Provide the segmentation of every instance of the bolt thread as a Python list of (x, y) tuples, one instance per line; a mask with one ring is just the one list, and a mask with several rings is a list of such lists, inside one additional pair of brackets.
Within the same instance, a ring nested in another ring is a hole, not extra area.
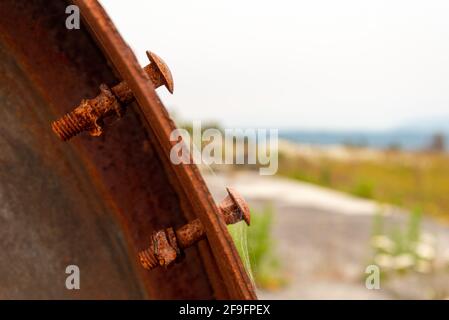
[(68, 140), (73, 137), (85, 130), (89, 128), (89, 122), (82, 116), (73, 111), (68, 113), (52, 123), (52, 128), (55, 133), (60, 139), (64, 141)]
[(159, 265), (159, 264), (158, 260), (154, 254), (154, 252), (149, 248), (140, 252), (139, 253), (139, 257), (141, 265), (146, 269), (150, 270), (153, 269)]

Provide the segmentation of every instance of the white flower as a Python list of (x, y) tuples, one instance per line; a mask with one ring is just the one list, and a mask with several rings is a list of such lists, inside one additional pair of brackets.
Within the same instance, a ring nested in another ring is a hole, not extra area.
[(374, 259), (375, 264), (382, 268), (392, 268), (393, 264), (393, 258), (391, 255), (385, 254), (377, 254)]
[(388, 237), (384, 235), (378, 235), (373, 237), (372, 236), (371, 243), (374, 248), (376, 248), (391, 253), (394, 251), (395, 247), (395, 243)]
[(428, 233), (424, 233), (420, 235), (420, 242), (435, 246), (434, 245), (436, 244), (436, 237), (432, 234)]
[(435, 253), (436, 255), (435, 248), (431, 245), (430, 245), (427, 243), (418, 243), (415, 247), (415, 252), (420, 258), (428, 260), (431, 260), (435, 258)]
[(413, 266), (415, 262), (415, 261), (414, 257), (410, 254), (403, 254), (396, 256), (394, 259), (394, 266), (396, 270), (406, 269)]

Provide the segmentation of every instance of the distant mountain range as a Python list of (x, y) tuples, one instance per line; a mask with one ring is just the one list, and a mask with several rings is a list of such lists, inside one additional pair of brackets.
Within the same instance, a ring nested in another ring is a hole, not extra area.
[(445, 117), (437, 118), (434, 117), (430, 118), (424, 118), (419, 120), (415, 120), (397, 128), (392, 131), (407, 132), (416, 132), (432, 134), (438, 133), (442, 133), (449, 134), (449, 117)]
[(279, 133), (280, 138), (299, 143), (326, 145), (343, 145), (341, 144), (370, 147), (386, 149), (392, 147), (410, 150), (416, 150), (428, 148), (432, 142), (433, 136), (437, 133), (443, 134), (446, 142), (446, 150), (449, 146), (449, 118), (445, 118), (437, 119), (433, 118), (431, 119), (424, 119), (420, 121), (415, 121), (403, 126), (394, 129), (382, 131), (328, 131), (318, 130), (314, 131), (296, 130), (280, 130)]
[[(374, 132), (342, 132), (338, 131), (334, 132), (319, 132), (292, 130), (279, 130), (279, 137), (297, 143), (327, 145), (347, 145), (369, 147), (385, 149), (388, 148), (397, 148), (409, 150), (420, 150), (428, 148), (432, 143), (434, 133), (422, 131), (396, 131)], [(445, 132), (444, 137), (446, 144), (446, 149), (448, 149), (449, 139), (449, 134)]]

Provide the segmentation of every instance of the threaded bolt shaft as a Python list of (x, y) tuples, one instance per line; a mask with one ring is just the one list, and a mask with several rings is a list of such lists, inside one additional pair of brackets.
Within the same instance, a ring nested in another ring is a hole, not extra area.
[(153, 269), (157, 266), (159, 265), (158, 259), (156, 257), (152, 249), (149, 248), (140, 252), (139, 253), (139, 259), (141, 264), (145, 269), (149, 270)]
[[(96, 97), (92, 99), (82, 101), (78, 107), (52, 123), (52, 130), (61, 140), (66, 141), (84, 131), (90, 131), (91, 135), (98, 136), (102, 134), (102, 120), (107, 117), (114, 114), (119, 116), (123, 115), (126, 105), (134, 101), (134, 95), (126, 82), (122, 81), (111, 89), (104, 84), (100, 86), (101, 93)], [(156, 88), (162, 85), (166, 86), (171, 94), (173, 91), (173, 80), (169, 69), (163, 60), (153, 53), (147, 51), (147, 55), (151, 63), (144, 68), (144, 70)]]
[(89, 130), (92, 126), (90, 119), (87, 119), (85, 115), (78, 113), (78, 108), (68, 113), (56, 121), (51, 124), (53, 130), (61, 140), (66, 141), (80, 133), (84, 131)]
[[(200, 220), (196, 219), (174, 231), (171, 227), (165, 230), (170, 231), (170, 236), (162, 230), (155, 233), (163, 240), (155, 241), (154, 234), (152, 237), (152, 245), (139, 253), (139, 258), (141, 263), (144, 268), (150, 270), (160, 265), (167, 266), (176, 260), (176, 256), (180, 253), (179, 249), (183, 250), (193, 245), (205, 237), (205, 230)], [(250, 212), (248, 206), (245, 201), (238, 192), (231, 188), (227, 188), (228, 196), (219, 204), (219, 212), (226, 224), (233, 224), (243, 220), (248, 226), (250, 223)], [(168, 260), (163, 256), (167, 254)]]

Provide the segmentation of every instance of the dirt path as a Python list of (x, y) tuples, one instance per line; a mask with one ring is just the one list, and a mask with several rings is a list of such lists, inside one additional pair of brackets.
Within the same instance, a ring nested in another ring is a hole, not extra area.
[[(427, 276), (402, 277), (399, 281), (390, 281), (387, 286), (381, 286), (381, 290), (368, 290), (365, 286), (364, 271), (372, 256), (369, 243), (372, 230), (373, 216), (382, 209), (388, 214), (387, 223), (404, 223), (406, 214), (392, 207), (381, 206), (373, 201), (365, 200), (309, 184), (275, 177), (266, 177), (253, 173), (205, 175), (206, 180), (215, 198), (220, 201), (225, 195), (225, 186), (233, 186), (244, 196), (253, 208), (261, 207), (269, 203), (275, 210), (275, 223), (273, 227), (273, 234), (276, 240), (279, 256), (284, 257), (284, 270), (290, 279), (289, 284), (285, 289), (275, 292), (259, 292), (260, 299), (389, 299), (397, 297), (406, 298), (429, 298), (435, 295), (434, 291), (438, 291), (439, 295), (449, 293), (449, 281), (445, 278), (444, 285)], [(431, 221), (425, 221), (423, 229), (437, 236), (439, 243), (445, 245), (439, 250), (443, 253), (449, 241), (449, 230)], [(445, 273), (437, 278), (446, 277)]]

